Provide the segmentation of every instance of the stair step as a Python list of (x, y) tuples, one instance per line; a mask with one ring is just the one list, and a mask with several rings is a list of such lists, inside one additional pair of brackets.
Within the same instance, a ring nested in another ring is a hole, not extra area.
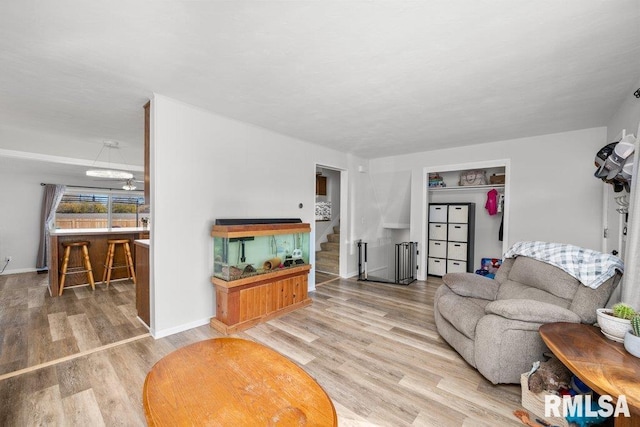
[(338, 234), (328, 234), (327, 237), (328, 242), (335, 243), (340, 243), (340, 235)]
[(339, 226), (335, 226), (334, 225), (333, 230), (335, 234), (340, 234), (340, 226), (338, 225)]
[(325, 242), (324, 242), (320, 244), (320, 245), (323, 251), (328, 251), (339, 252), (339, 243)]
[(316, 251), (316, 260), (320, 260), (335, 261), (339, 260), (339, 252), (333, 251)]
[(320, 260), (320, 261), (317, 260), (315, 265), (316, 271), (325, 272), (335, 274), (339, 274), (339, 266), (338, 264)]

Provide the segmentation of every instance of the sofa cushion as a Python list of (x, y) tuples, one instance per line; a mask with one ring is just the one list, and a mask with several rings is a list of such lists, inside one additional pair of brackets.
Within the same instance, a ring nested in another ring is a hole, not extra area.
[[(566, 300), (572, 300), (579, 287), (582, 286), (578, 280), (572, 277), (558, 267), (530, 258), (523, 256), (518, 256), (514, 261), (508, 274), (508, 280), (524, 284), (528, 287), (536, 288)], [(499, 294), (498, 299), (504, 298)]]
[(572, 311), (579, 315), (583, 323), (591, 324), (596, 322), (596, 314), (594, 307), (600, 308), (605, 306), (611, 294), (620, 281), (621, 275), (618, 274), (610, 278), (596, 289), (592, 289), (586, 286), (581, 286), (578, 290), (571, 304), (568, 308)]
[(571, 300), (564, 299), (545, 291), (534, 287), (530, 287), (525, 284), (510, 280), (506, 280), (500, 287), (496, 300), (511, 299), (525, 299), (537, 301), (556, 305), (563, 308), (570, 308)]
[(448, 273), (443, 276), (443, 281), (452, 291), (458, 295), (467, 297), (478, 298), (489, 300), (494, 300), (499, 288), (499, 283), (494, 280), (476, 274), (468, 273)]
[(478, 320), (485, 315), (485, 307), (489, 300), (473, 298), (459, 296), (452, 292), (448, 292), (440, 297), (438, 301), (438, 309), (443, 318), (447, 320), (452, 325), (460, 332), (467, 337), (471, 339), (475, 339), (475, 330)]
[(517, 320), (542, 324), (542, 323), (563, 322), (580, 323), (581, 320), (579, 316), (568, 309), (552, 304), (524, 299), (507, 299), (494, 301), (486, 305), (485, 310), (486, 314), (495, 314), (513, 320)]

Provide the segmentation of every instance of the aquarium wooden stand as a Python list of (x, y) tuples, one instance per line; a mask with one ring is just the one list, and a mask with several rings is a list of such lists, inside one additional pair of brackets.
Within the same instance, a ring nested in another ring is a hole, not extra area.
[(246, 329), (312, 303), (308, 295), (308, 276), (311, 266), (307, 264), (297, 267), (277, 270), (273, 272), (230, 282), (213, 277), (212, 281), (216, 290), (216, 317), (212, 318), (210, 322), (211, 327), (226, 335)]

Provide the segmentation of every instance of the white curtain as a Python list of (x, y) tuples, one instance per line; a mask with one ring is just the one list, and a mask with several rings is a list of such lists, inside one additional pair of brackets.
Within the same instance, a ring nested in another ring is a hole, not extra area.
[(43, 269), (48, 266), (48, 259), (50, 252), (49, 243), (50, 245), (49, 233), (49, 229), (52, 228), (56, 210), (61, 200), (63, 195), (66, 190), (66, 186), (62, 185), (46, 184), (44, 190), (43, 200), (41, 212), (40, 235), (40, 243), (37, 257), (36, 268)]
[(640, 311), (640, 189), (638, 171), (638, 166), (640, 158), (640, 135), (636, 134), (634, 162), (631, 188), (630, 191), (630, 200), (628, 208), (627, 236), (624, 254), (625, 269), (621, 285), (621, 290), (620, 301), (626, 302), (636, 309)]

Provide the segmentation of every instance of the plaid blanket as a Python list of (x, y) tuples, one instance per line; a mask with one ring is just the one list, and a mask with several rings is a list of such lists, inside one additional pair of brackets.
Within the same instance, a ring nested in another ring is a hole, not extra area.
[(595, 289), (611, 277), (618, 271), (624, 272), (624, 265), (621, 259), (615, 256), (588, 249), (566, 244), (550, 243), (535, 241), (531, 242), (517, 242), (505, 253), (504, 258), (514, 258), (520, 255), (533, 258), (555, 266), (563, 270), (586, 286)]

